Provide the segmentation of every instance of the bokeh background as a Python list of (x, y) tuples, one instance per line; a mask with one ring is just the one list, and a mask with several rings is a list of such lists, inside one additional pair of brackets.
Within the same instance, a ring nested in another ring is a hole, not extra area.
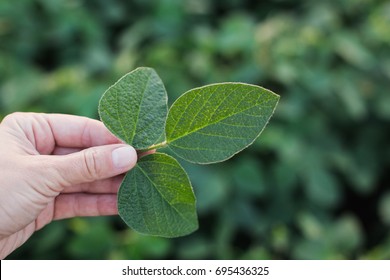
[(200, 229), (189, 236), (172, 240), (140, 235), (127, 228), (119, 217), (77, 218), (55, 222), (36, 233), (27, 243), (12, 254), (11, 259), (390, 259), (390, 2), (370, 0), (299, 1), (287, 0), (254, 1), (244, 0), (134, 0), (130, 1), (78, 0), (0, 0), (0, 119), (13, 111), (57, 112), (98, 118), (97, 103), (105, 89), (126, 73), (139, 66), (154, 67), (165, 83), (171, 103), (185, 91), (205, 84), (226, 81), (239, 81), (261, 85), (281, 95), (281, 100), (273, 118), (259, 139), (249, 148), (229, 161), (215, 165), (199, 166), (183, 163), (191, 178), (198, 201)]

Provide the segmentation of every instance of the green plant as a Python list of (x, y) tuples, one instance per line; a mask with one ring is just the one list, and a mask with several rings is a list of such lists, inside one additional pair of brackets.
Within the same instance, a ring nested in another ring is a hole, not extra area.
[[(190, 90), (175, 101), (168, 112), (166, 91), (160, 78), (153, 69), (141, 67), (125, 75), (104, 93), (99, 104), (100, 118), (109, 130), (123, 141), (137, 149), (140, 153), (165, 147), (169, 147), (174, 154), (189, 162), (207, 164), (224, 161), (250, 145), (260, 134), (271, 117), (278, 102), (279, 96), (261, 87), (242, 83), (226, 83), (214, 84)], [(196, 200), (188, 176), (175, 158), (163, 153), (153, 153), (140, 158), (135, 168), (127, 173), (118, 192), (118, 211), (123, 220), (133, 229), (142, 233), (167, 237), (179, 237), (190, 233), (198, 228), (196, 209)]]

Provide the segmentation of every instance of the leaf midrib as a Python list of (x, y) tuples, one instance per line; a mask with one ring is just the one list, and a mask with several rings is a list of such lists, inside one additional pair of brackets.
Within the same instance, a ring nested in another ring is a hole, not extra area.
[[(140, 196), (140, 192), (137, 184), (136, 174), (135, 172), (133, 177), (132, 175), (132, 177), (134, 181), (134, 185), (136, 189), (136, 191), (138, 194), (138, 196)], [(145, 214), (144, 211), (141, 211), (142, 218), (144, 222), (145, 227), (146, 227), (149, 232), (151, 231), (148, 224), (147, 223), (145, 218)], [(142, 209), (142, 207), (140, 204), (140, 208)]]
[(128, 134), (127, 134), (125, 129), (122, 123), (121, 116), (119, 109), (120, 108), (119, 103), (119, 96), (118, 92), (114, 92), (116, 93), (116, 110), (118, 117), (119, 118), (117, 118), (122, 130), (124, 136), (125, 136), (127, 143), (131, 144), (130, 140), (129, 142)]
[[(206, 123), (208, 124), (199, 127), (191, 131), (189, 131), (184, 134), (172, 139), (168, 139), (168, 136), (167, 138), (167, 142), (168, 144), (173, 142), (188, 135), (196, 132), (206, 127), (213, 125), (222, 121), (230, 117), (232, 117), (236, 115), (251, 109), (255, 107), (260, 106), (260, 104), (256, 104), (256, 105), (249, 107), (243, 110), (237, 112), (231, 115), (223, 117), (211, 123)], [(264, 107), (273, 107), (271, 106), (261, 106)], [(264, 103), (264, 101), (261, 102)]]
[(156, 190), (168, 205), (170, 205), (181, 218), (186, 221), (190, 224), (192, 224), (192, 222), (185, 217), (179, 210), (174, 207), (174, 205), (169, 203), (167, 199), (159, 190), (155, 185), (155, 183), (153, 181), (143, 169), (137, 164), (136, 166), (144, 175), (150, 182)]
[(132, 140), (133, 141), (136, 134), (137, 124), (138, 126), (138, 121), (141, 110), (141, 105), (142, 105), (145, 94), (146, 89), (148, 85), (152, 75), (152, 73), (149, 73), (147, 80), (145, 84), (145, 86), (142, 92), (142, 97), (141, 97), (139, 105), (137, 115), (136, 113), (136, 118), (134, 122), (133, 131), (131, 138), (131, 142), (128, 142), (132, 144)]

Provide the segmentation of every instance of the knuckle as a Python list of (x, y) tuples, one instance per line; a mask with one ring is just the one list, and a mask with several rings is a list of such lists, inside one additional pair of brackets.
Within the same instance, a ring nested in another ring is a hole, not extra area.
[(93, 180), (99, 178), (102, 171), (98, 160), (98, 155), (97, 151), (90, 149), (92, 150), (88, 150), (84, 151), (83, 156), (82, 156), (84, 168), (83, 169), (85, 173), (85, 176), (87, 180)]
[(9, 125), (11, 126), (17, 124), (21, 125), (27, 121), (27, 123), (29, 123), (34, 119), (38, 117), (43, 115), (42, 113), (38, 113), (22, 112), (13, 112), (13, 113), (6, 115), (1, 122), (1, 124)]
[(14, 121), (19, 119), (23, 117), (24, 115), (24, 113), (18, 112), (14, 112), (10, 114), (9, 114), (6, 116), (4, 118), (2, 122), (3, 123), (5, 124), (14, 122)]

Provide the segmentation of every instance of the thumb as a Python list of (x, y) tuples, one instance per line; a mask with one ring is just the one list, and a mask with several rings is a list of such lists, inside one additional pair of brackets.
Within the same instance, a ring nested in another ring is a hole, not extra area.
[(134, 148), (128, 145), (118, 144), (111, 145), (99, 146), (86, 149), (79, 152), (63, 156), (51, 156), (51, 165), (55, 168), (57, 175), (59, 175), (62, 180), (61, 185), (66, 186), (94, 181), (115, 176), (123, 173), (134, 167), (137, 161), (137, 154)]

